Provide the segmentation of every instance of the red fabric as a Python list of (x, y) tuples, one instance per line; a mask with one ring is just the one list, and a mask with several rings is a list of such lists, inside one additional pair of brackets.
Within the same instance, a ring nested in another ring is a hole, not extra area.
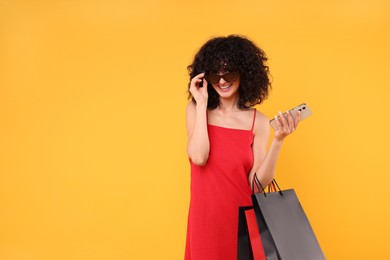
[[(252, 129), (248, 130), (244, 130), (228, 128), (218, 126), (208, 125), (208, 132), (210, 144), (210, 150), (208, 160), (205, 166), (197, 166), (190, 161), (191, 169), (191, 198), (188, 219), (187, 239), (186, 243), (185, 260), (237, 260), (237, 253), (238, 210), (239, 206), (251, 206), (251, 189), (248, 182), (248, 176), (253, 164), (253, 155), (252, 151), (253, 135)], [(256, 110), (254, 110), (254, 114), (253, 121), (255, 118)]]
[(266, 260), (266, 258), (261, 239), (256, 219), (256, 216), (253, 208), (245, 211), (246, 218), (247, 222), (247, 224), (252, 250), (254, 260)]

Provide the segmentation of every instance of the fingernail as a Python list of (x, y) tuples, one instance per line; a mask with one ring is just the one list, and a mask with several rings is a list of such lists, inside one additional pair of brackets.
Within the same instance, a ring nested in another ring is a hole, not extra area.
[(280, 110), (278, 113), (281, 114), (282, 114)]

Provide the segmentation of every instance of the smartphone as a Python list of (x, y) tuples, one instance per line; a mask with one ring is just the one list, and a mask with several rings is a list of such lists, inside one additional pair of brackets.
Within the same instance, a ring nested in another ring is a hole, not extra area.
[[(295, 121), (299, 110), (301, 112), (300, 115), (300, 121), (301, 121), (308, 117), (312, 115), (312, 112), (305, 102), (304, 103), (300, 105), (295, 107), (294, 108), (289, 110), (292, 117)], [(276, 132), (278, 129), (275, 119), (271, 119), (273, 120), (270, 120), (270, 124)], [(287, 121), (287, 116), (285, 112), (284, 114), (283, 114)]]

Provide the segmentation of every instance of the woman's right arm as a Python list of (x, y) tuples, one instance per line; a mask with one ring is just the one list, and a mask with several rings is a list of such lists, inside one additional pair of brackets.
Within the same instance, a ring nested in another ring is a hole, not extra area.
[[(205, 79), (201, 80), (204, 75), (203, 73), (196, 76), (191, 80), (190, 91), (196, 102), (196, 105), (191, 101), (188, 103), (186, 111), (186, 121), (188, 142), (187, 147), (187, 154), (193, 163), (197, 165), (205, 165), (208, 159), (209, 155), (210, 146), (207, 127), (207, 104), (208, 98), (207, 87), (207, 83)], [(202, 87), (199, 86), (202, 84)]]

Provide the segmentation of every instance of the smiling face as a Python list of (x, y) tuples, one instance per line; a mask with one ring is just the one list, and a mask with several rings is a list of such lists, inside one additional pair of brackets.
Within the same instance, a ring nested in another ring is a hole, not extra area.
[(217, 93), (219, 94), (220, 98), (223, 98), (228, 99), (237, 97), (238, 93), (238, 89), (240, 84), (240, 78), (238, 74), (235, 76), (228, 72), (219, 72), (221, 73), (217, 73), (217, 75), (222, 76), (217, 83), (211, 82), (210, 82)]

